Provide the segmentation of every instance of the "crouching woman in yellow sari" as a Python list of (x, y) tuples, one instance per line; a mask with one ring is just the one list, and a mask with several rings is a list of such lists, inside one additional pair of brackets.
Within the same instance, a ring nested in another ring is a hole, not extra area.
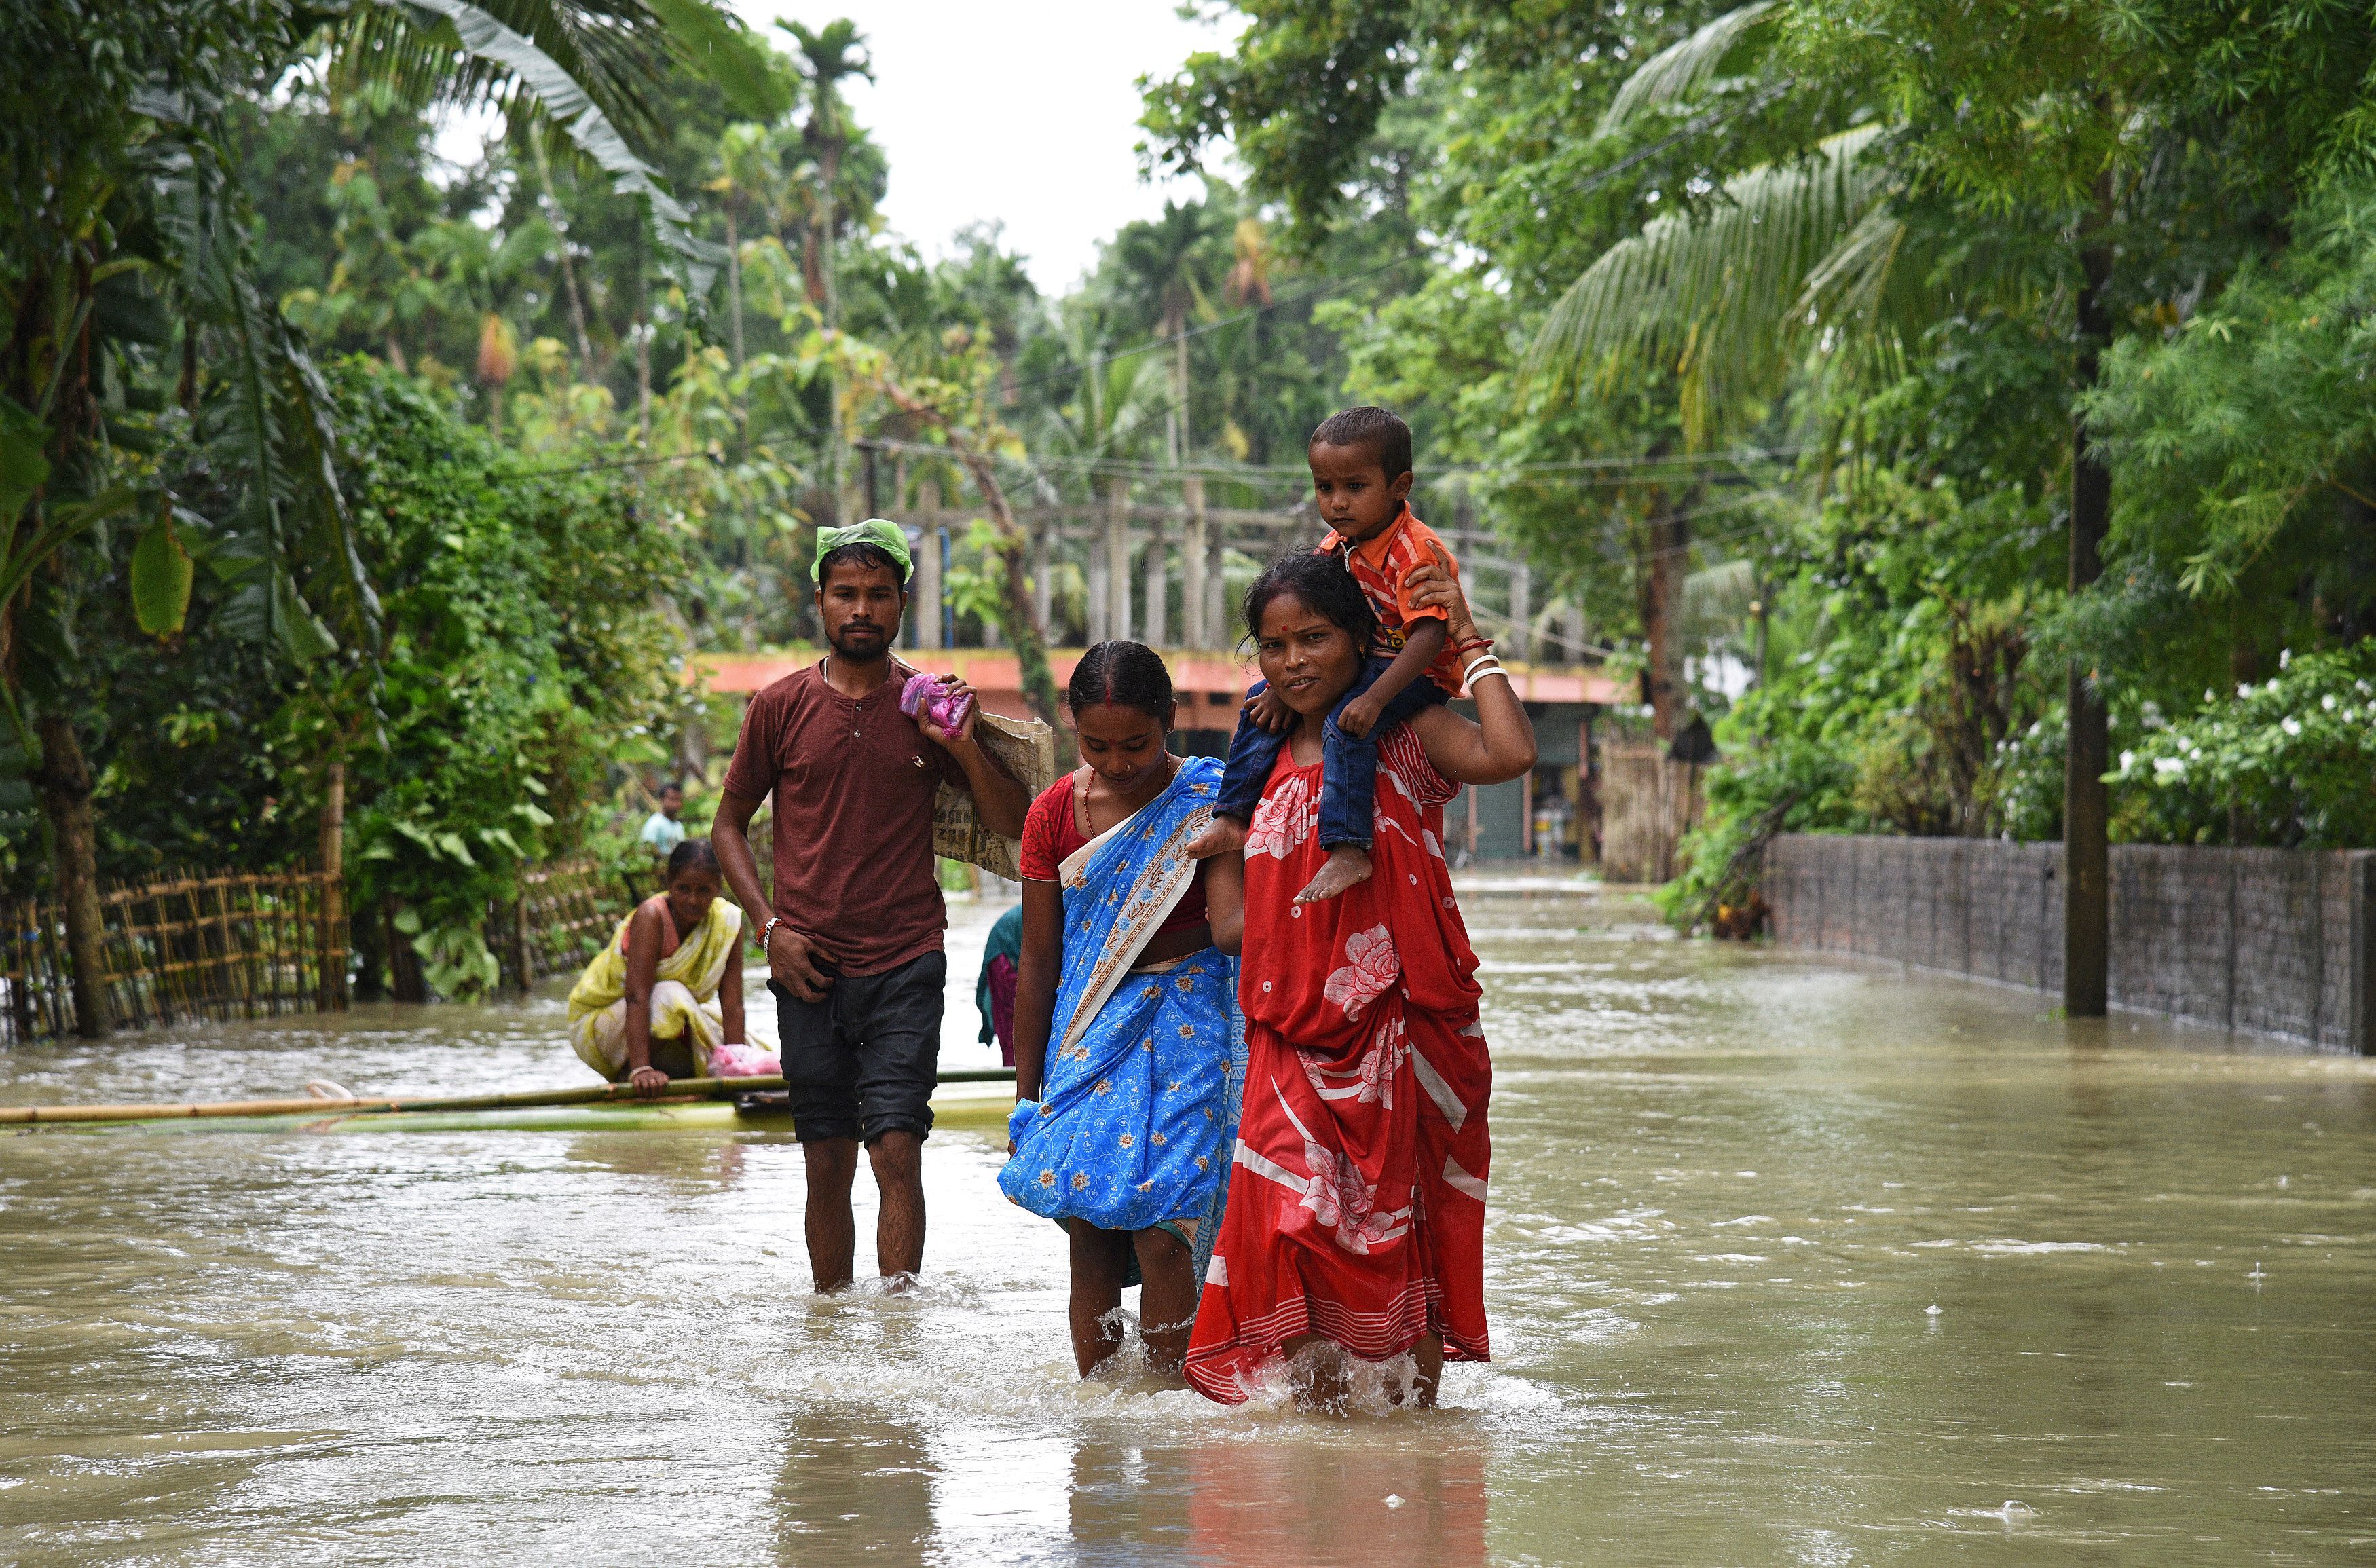
[(742, 916), (733, 900), (719, 898), (719, 866), (707, 839), (680, 842), (669, 858), (665, 891), (636, 907), (568, 995), (569, 1039), (579, 1057), (607, 1079), (628, 1081), (641, 1098), (661, 1094), (671, 1078), (711, 1076), (713, 1056), (739, 1058), (746, 1036), (739, 950)]

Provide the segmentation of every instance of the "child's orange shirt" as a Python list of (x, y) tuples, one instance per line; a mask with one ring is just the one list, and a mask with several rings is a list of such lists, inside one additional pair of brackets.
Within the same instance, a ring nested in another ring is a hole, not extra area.
[[(1435, 532), (1418, 519), (1406, 505), (1396, 518), (1373, 538), (1357, 544), (1331, 530), (1316, 552), (1339, 554), (1375, 611), (1377, 624), (1370, 653), (1390, 659), (1401, 651), (1411, 624), (1420, 620), (1448, 621), (1448, 612), (1439, 606), (1414, 606), (1403, 580), (1414, 567), (1432, 563), (1440, 552), (1445, 569), (1457, 577), (1457, 561)], [(1448, 641), (1425, 673), (1450, 695), (1458, 695), (1462, 688), (1461, 662)]]

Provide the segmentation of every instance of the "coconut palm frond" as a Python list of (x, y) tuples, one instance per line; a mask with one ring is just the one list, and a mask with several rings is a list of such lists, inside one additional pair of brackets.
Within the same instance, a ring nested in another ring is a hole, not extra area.
[(1885, 194), (1887, 174), (1880, 160), (1863, 157), (1881, 132), (1866, 125), (1826, 138), (1808, 159), (1754, 168), (1726, 183), (1719, 206), (1705, 216), (1670, 214), (1609, 249), (1563, 293), (1528, 350), (1524, 370), (1528, 382), (1560, 391), (1593, 383), (1610, 386), (1650, 365), (1670, 370), (1682, 377), (1684, 408), (1695, 442), (1778, 380), (1787, 368), (1796, 331), (1810, 324), (1793, 311), (1807, 293), (1809, 274), (1826, 261)]
[(646, 0), (688, 63), (714, 80), (737, 110), (762, 125), (775, 125), (788, 116), (793, 106), (791, 85), (774, 68), (765, 49), (754, 42), (740, 19), (704, 0)]
[(1771, 0), (1760, 0), (1714, 18), (1688, 37), (1650, 57), (1622, 85), (1595, 130), (1598, 137), (1610, 136), (1644, 113), (1686, 100), (1715, 79), (1745, 35), (1774, 8)]
[[(653, 107), (669, 63), (672, 32), (645, 0), (477, 0), (471, 8), (528, 41), (577, 83), (612, 121), (638, 137), (659, 131)], [(334, 29), (328, 70), (335, 91), (374, 89), (392, 91), (403, 106), (416, 112), (434, 105), (499, 103), (509, 109), (518, 83), (503, 63), (457, 49), (446, 6), (411, 0), (355, 0)]]
[[(404, 18), (412, 38), (396, 38), (382, 30), (368, 36), (372, 49), (342, 48), (341, 56), (362, 54), (369, 69), (406, 96), (438, 93), (501, 101), (508, 113), (529, 113), (559, 134), (566, 147), (606, 174), (615, 193), (642, 201), (656, 241), (674, 260), (690, 296), (705, 296), (724, 252), (693, 233), (690, 213), (661, 185), (655, 171), (635, 152), (609, 109), (633, 101), (636, 58), (653, 45), (631, 30), (563, 26), (563, 14), (576, 8), (545, 0), (512, 0), (507, 7), (542, 23), (551, 39), (567, 42), (559, 57), (498, 17), (493, 7), (460, 0), (378, 0), (380, 17)], [(435, 60), (434, 50), (457, 45), (470, 65), (459, 73)], [(423, 15), (438, 19), (432, 29), (416, 25)], [(598, 33), (608, 41), (602, 49), (588, 46)]]
[(1751, 617), (1762, 592), (1754, 563), (1747, 559), (1735, 559), (1693, 571), (1683, 578), (1679, 608), (1681, 629), (1686, 636), (1716, 636), (1729, 634)]

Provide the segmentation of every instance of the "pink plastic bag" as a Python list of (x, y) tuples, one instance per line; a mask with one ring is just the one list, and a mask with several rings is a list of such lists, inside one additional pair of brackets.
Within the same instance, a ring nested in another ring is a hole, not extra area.
[(955, 733), (964, 723), (973, 703), (970, 692), (952, 692), (942, 684), (940, 676), (921, 672), (910, 677), (902, 688), (900, 710), (911, 718), (929, 720), (945, 733)]
[(710, 1051), (709, 1063), (712, 1075), (721, 1078), (779, 1075), (782, 1070), (778, 1054), (747, 1044), (723, 1043)]

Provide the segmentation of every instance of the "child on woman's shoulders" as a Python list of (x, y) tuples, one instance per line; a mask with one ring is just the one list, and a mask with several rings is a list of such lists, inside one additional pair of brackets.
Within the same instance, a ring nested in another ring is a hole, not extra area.
[[(1414, 601), (1410, 577), (1430, 565), (1456, 575), (1456, 562), (1436, 533), (1412, 515), (1407, 501), (1414, 481), (1411, 432), (1403, 420), (1384, 409), (1364, 406), (1336, 413), (1315, 430), (1307, 451), (1318, 509), (1332, 529), (1315, 552), (1338, 555), (1374, 609), (1377, 627), (1360, 675), (1325, 723), (1318, 827), (1328, 859), (1296, 899), (1306, 903), (1333, 897), (1370, 876), (1378, 740), (1387, 730), (1460, 693), (1460, 653), (1447, 642), (1447, 612), (1440, 606)], [(1250, 690), (1233, 739), (1211, 826), (1187, 848), (1198, 859), (1242, 849), (1249, 824), (1292, 716), (1282, 699), (1259, 682)]]

